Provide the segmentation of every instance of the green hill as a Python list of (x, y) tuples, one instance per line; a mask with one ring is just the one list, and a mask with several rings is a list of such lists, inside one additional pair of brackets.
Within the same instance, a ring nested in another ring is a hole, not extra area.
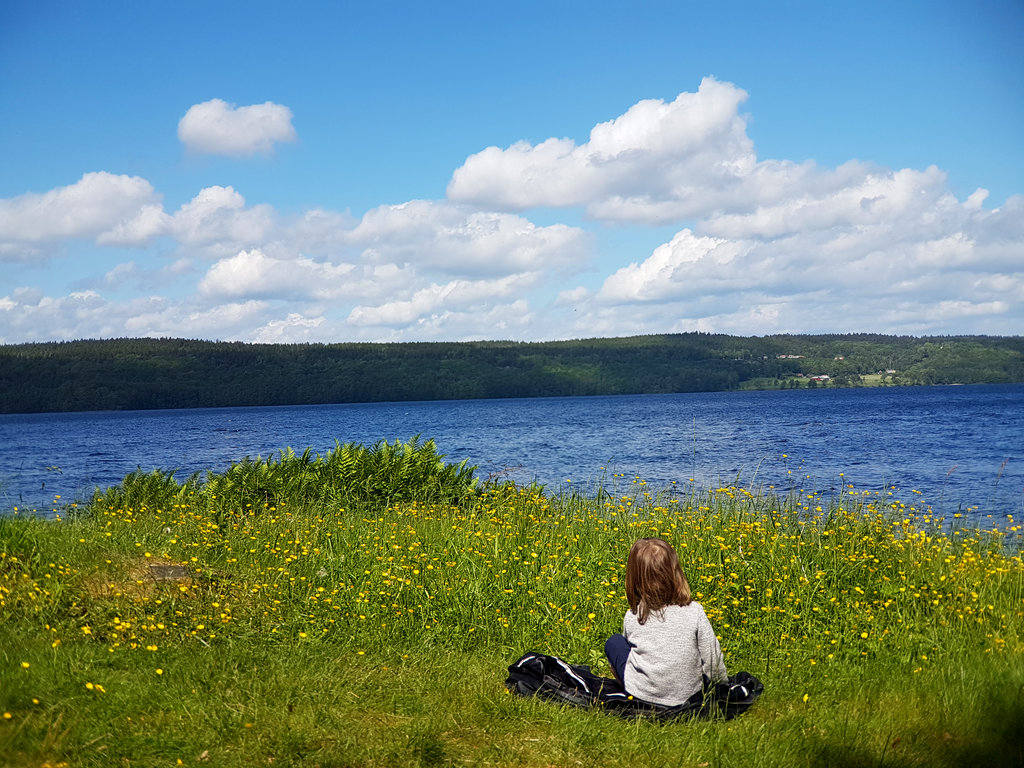
[(943, 337), (903, 337), (865, 334), (744, 337), (699, 333), (689, 333), (535, 343), (505, 341), (415, 343), (253, 344), (175, 339), (120, 339), (0, 345), (0, 411), (6, 413), (523, 397), (658, 393), (823, 386), (1003, 383), (1024, 381), (1024, 337), (951, 336)]

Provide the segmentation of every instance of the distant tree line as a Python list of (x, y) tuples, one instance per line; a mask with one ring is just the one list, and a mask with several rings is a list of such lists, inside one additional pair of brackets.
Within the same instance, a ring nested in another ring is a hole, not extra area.
[(1024, 382), (1024, 337), (956, 336), (909, 337), (864, 334), (745, 337), (700, 333), (686, 333), (534, 343), (504, 341), (413, 343), (254, 344), (175, 339), (134, 338), (0, 345), (0, 412), (11, 413), (397, 401), (718, 391), (752, 388)]

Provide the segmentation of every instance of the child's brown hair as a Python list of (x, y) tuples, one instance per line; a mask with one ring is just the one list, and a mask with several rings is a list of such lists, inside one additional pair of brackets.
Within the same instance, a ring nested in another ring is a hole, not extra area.
[(667, 605), (688, 605), (692, 600), (690, 588), (675, 551), (667, 542), (658, 538), (644, 538), (636, 541), (631, 549), (627, 560), (625, 584), (627, 598), (631, 611), (637, 615), (639, 624), (644, 624), (651, 612), (658, 612)]

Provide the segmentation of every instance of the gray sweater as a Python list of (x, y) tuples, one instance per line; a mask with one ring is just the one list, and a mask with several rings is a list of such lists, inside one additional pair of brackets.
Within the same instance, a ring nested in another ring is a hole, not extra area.
[(651, 612), (645, 624), (641, 625), (632, 610), (626, 613), (623, 622), (623, 634), (632, 647), (624, 671), (623, 683), (627, 692), (637, 698), (654, 703), (670, 706), (682, 704), (702, 687), (702, 674), (714, 681), (726, 681), (727, 674), (719, 643), (701, 605), (694, 600), (688, 606), (668, 605), (658, 612)]

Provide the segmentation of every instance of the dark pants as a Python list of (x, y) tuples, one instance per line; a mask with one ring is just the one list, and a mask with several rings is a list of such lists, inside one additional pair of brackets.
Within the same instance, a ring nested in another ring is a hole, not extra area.
[(624, 670), (630, 652), (633, 647), (622, 634), (614, 634), (605, 642), (605, 654), (618, 681), (624, 684)]

